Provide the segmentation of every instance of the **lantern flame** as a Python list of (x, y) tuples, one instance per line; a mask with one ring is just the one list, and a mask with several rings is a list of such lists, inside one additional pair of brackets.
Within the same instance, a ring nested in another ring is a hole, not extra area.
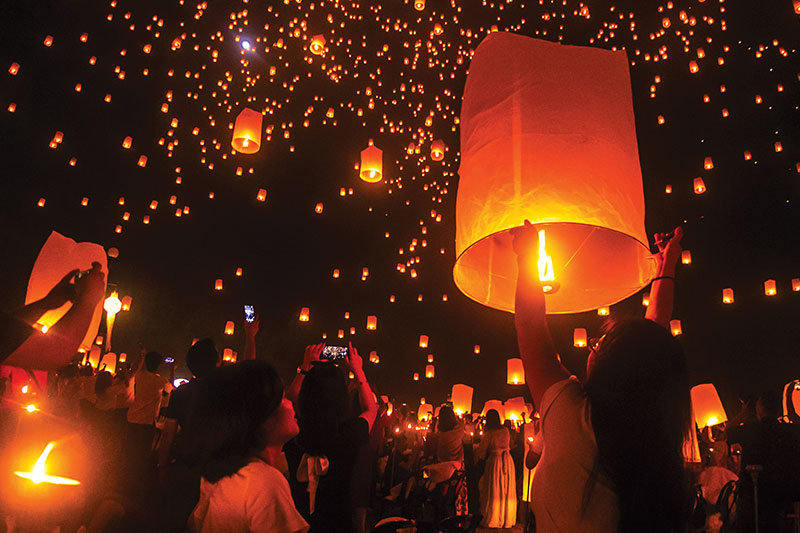
[(45, 463), (48, 456), (55, 444), (54, 442), (49, 442), (42, 453), (37, 460), (35, 464), (32, 472), (24, 472), (14, 471), (16, 475), (30, 480), (35, 484), (39, 484), (43, 482), (54, 484), (67, 485), (80, 485), (79, 481), (63, 477), (46, 475), (45, 472)]
[[(539, 246), (538, 269), (540, 282), (543, 282), (542, 288), (545, 293), (555, 293), (558, 289), (558, 284), (554, 283), (555, 278), (553, 270), (553, 264), (551, 256), (548, 255), (546, 251), (545, 236), (545, 230), (539, 230)], [(543, 283), (545, 282), (554, 282), (552, 283)]]

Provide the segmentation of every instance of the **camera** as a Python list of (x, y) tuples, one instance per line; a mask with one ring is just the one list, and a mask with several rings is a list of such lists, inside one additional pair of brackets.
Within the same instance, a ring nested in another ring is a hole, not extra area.
[(325, 346), (320, 356), (321, 360), (337, 361), (342, 360), (346, 358), (348, 354), (348, 347), (332, 346)]

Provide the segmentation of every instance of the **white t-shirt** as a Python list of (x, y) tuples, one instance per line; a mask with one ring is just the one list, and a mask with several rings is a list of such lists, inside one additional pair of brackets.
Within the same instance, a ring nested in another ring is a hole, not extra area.
[(142, 369), (137, 372), (134, 376), (134, 399), (127, 413), (127, 419), (129, 423), (151, 425), (155, 423), (161, 406), (163, 391), (170, 392), (172, 387), (168, 379), (163, 377), (158, 374)]
[(596, 441), (591, 423), (589, 403), (580, 383), (575, 376), (554, 384), (545, 391), (539, 411), (542, 415), (541, 424), (544, 448), (533, 479), (532, 496), (532, 506), (536, 519), (537, 532), (595, 532), (599, 533), (616, 532), (619, 519), (618, 500), (609, 480), (602, 474), (598, 474), (583, 516), (581, 512), (586, 483), (594, 466), (598, 453)]
[(260, 460), (254, 460), (234, 474), (212, 484), (202, 479), (200, 499), (188, 521), (189, 529), (194, 533), (239, 532), (301, 533), (308, 531), (309, 526), (296, 509), (293, 502), (288, 482), (277, 469)]

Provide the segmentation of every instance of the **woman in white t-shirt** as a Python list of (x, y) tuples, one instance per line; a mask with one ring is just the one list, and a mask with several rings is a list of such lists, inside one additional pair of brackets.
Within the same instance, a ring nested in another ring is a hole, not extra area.
[(524, 227), (514, 231), (513, 247), (519, 258), (515, 320), (520, 352), (532, 398), (540, 413), (544, 448), (533, 482), (532, 502), (538, 533), (556, 531), (585, 532), (685, 532), (692, 501), (683, 470), (682, 444), (692, 428), (687, 362), (683, 350), (667, 329), (672, 310), (675, 266), (681, 254), (681, 227), (672, 235), (656, 234), (658, 273), (653, 280), (646, 318), (621, 321), (612, 326), (600, 340), (592, 343), (587, 365), (587, 378), (583, 384), (562, 366), (548, 328), (544, 295), (535, 267), (538, 250), (538, 232), (527, 220)]
[(305, 533), (309, 526), (295, 508), (287, 481), (277, 468), (283, 445), (299, 432), (292, 405), (284, 396), (283, 386), (274, 368), (262, 361), (249, 360), (234, 365), (218, 368), (204, 380), (198, 393), (194, 414), (184, 434), (188, 459), (198, 464), (202, 475), (200, 499), (189, 519), (189, 529), (193, 532), (211, 533), (225, 532)]

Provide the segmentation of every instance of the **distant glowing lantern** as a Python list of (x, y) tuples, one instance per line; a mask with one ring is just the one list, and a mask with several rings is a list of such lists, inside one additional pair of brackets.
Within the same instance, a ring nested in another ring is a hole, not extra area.
[(696, 73), (699, 71), (699, 67), (696, 61), (692, 59), (689, 63), (689, 69), (690, 73)]
[(427, 335), (420, 335), (419, 342), (419, 347), (422, 348), (427, 348), (429, 339)]
[(232, 321), (227, 321), (225, 326), (224, 333), (227, 335), (233, 335), (234, 331), (234, 322)]
[(372, 350), (374, 351), (371, 351), (369, 357), (369, 361), (372, 363), (378, 364), (380, 362), (380, 358), (376, 351)]
[(792, 281), (792, 290), (795, 292), (800, 292), (800, 278), (793, 278)]
[(710, 383), (695, 385), (691, 390), (691, 400), (697, 426), (701, 429), (726, 422), (728, 418), (714, 385)]
[(505, 418), (516, 423), (521, 423), (523, 419), (528, 420), (530, 413), (523, 397), (513, 397), (515, 398), (510, 398), (504, 402), (503, 406), (505, 413)]
[(315, 207), (315, 211), (317, 214), (321, 214), (323, 212), (324, 208), (324, 207), (323, 203), (319, 202), (321, 203), (317, 203)]
[(432, 420), (434, 410), (432, 405), (427, 403), (421, 402), (417, 414), (418, 421), (422, 422), (426, 422)]
[(713, 158), (709, 157), (705, 157), (704, 162), (704, 169), (706, 170), (710, 170), (714, 168)]
[(361, 151), (360, 176), (363, 181), (370, 183), (376, 183), (381, 181), (382, 177), (382, 150), (375, 146), (370, 138), (368, 147)]
[(454, 411), (458, 416), (472, 412), (472, 401), (474, 389), (468, 385), (460, 384), (456, 384), (452, 386), (451, 395), (451, 399)]
[(722, 299), (723, 303), (728, 304), (730, 304), (734, 302), (734, 294), (733, 289), (729, 288), (725, 288), (722, 292)]
[(705, 192), (706, 192), (706, 187), (704, 182), (702, 178), (698, 177), (693, 180), (693, 187), (695, 194), (701, 194)]
[(691, 264), (692, 260), (691, 254), (690, 250), (683, 250), (681, 254), (681, 262), (686, 265)]
[(764, 289), (765, 295), (772, 296), (776, 294), (776, 284), (775, 280), (769, 279), (764, 282)]
[(249, 108), (244, 108), (237, 117), (234, 124), (234, 130), (231, 145), (235, 151), (245, 154), (252, 154), (258, 152), (261, 142), (261, 131), (263, 115), (259, 112)]
[(587, 347), (587, 333), (585, 328), (575, 328), (573, 335), (573, 343), (575, 347)]
[(498, 413), (502, 423), (505, 419), (505, 409), (502, 401), (496, 400), (489, 400), (485, 402), (485, 403), (481, 412), (481, 416), (485, 416), (488, 411), (492, 409), (496, 410)]
[(507, 360), (507, 384), (516, 385), (525, 384), (525, 375), (522, 360), (519, 358), (511, 358)]
[(131, 148), (132, 144), (132, 139), (130, 136), (126, 136), (128, 137), (125, 137), (122, 144), (123, 148), (127, 149)]
[(243, 274), (243, 269), (240, 267), (238, 267), (235, 272), (235, 274), (237, 277), (241, 277)]
[(414, 373), (413, 376), (413, 380), (415, 381), (419, 381), (419, 373)]
[(303, 307), (300, 312), (299, 319), (299, 321), (304, 322), (308, 322), (310, 317), (309, 311), (309, 307)]
[(325, 37), (320, 34), (312, 37), (309, 47), (310, 51), (315, 55), (320, 55), (324, 52), (326, 41)]
[(137, 164), (141, 167), (145, 167), (148, 159), (146, 155), (141, 155), (138, 160)]
[(131, 306), (132, 301), (132, 297), (130, 296), (124, 296), (121, 301), (121, 310), (124, 311), (129, 311)]
[(511, 232), (527, 219), (546, 233), (545, 274), (553, 273), (554, 282), (546, 299), (548, 313), (575, 313), (611, 305), (639, 291), (654, 276), (656, 263), (650, 255), (644, 223), (644, 199), (636, 138), (628, 63), (626, 53), (557, 44), (497, 31), (483, 39), (470, 63), (461, 112), (461, 167), (456, 209), (456, 261), (453, 280), (463, 293), (478, 302), (497, 309), (513, 311), (518, 265), (511, 244)]
[(267, 193), (265, 189), (262, 188), (258, 190), (257, 196), (257, 200), (261, 202), (264, 202), (266, 198)]
[(642, 298), (642, 305), (646, 307), (650, 306), (649, 305), (650, 299), (649, 301), (650, 295), (649, 293), (643, 293)]
[(425, 9), (425, 0), (414, 0), (414, 7), (417, 11), (421, 11)]
[(215, 290), (219, 291), (222, 290), (223, 290), (223, 280), (221, 279), (216, 279), (215, 282)]
[(677, 319), (673, 319), (675, 320), (670, 320), (669, 324), (670, 326), (670, 331), (673, 336), (679, 336), (683, 334), (682, 330), (681, 321)]
[(441, 161), (444, 157), (445, 148), (445, 144), (443, 140), (434, 140), (431, 146), (431, 159), (435, 161)]
[(226, 347), (223, 351), (223, 361), (225, 362), (234, 363), (236, 362), (236, 358), (235, 354), (232, 349)]
[(597, 309), (597, 314), (600, 316), (607, 316), (611, 313), (609, 307), (601, 307)]
[(475, 345), (474, 348), (474, 353), (476, 354), (480, 354), (481, 349), (480, 345)]
[(429, 363), (433, 363), (434, 362), (434, 358), (433, 354), (428, 354), (427, 358), (427, 362)]
[(433, 364), (429, 364), (427, 365), (426, 366), (425, 373), (425, 377), (428, 379), (434, 378), (435, 374), (435, 368)]
[(366, 330), (376, 330), (377, 326), (377, 316), (370, 315), (367, 318)]
[(339, 269), (334, 269), (332, 275), (333, 278), (339, 278), (340, 274), (340, 273)]

